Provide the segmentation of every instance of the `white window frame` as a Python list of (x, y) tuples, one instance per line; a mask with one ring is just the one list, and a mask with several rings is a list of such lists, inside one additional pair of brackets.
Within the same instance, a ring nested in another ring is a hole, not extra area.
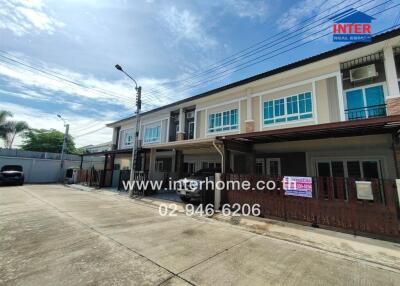
[[(134, 140), (134, 132), (135, 132), (134, 128), (125, 128), (127, 129), (120, 130), (119, 133), (119, 140), (118, 144), (119, 144), (118, 148), (120, 149), (124, 149), (128, 147), (133, 146)], [(131, 132), (132, 134), (132, 139), (129, 145), (125, 143), (126, 142), (125, 138), (128, 132)]]
[[(367, 102), (366, 99), (365, 89), (377, 86), (382, 86), (384, 95), (384, 100), (385, 104), (388, 97), (388, 94), (386, 81), (384, 82), (377, 83), (366, 85), (360, 86), (355, 88), (347, 89), (343, 90), (343, 96), (344, 108), (344, 112), (348, 109), (347, 104), (347, 97), (346, 93), (352, 91), (362, 89), (364, 108), (366, 103)], [(348, 115), (345, 114), (346, 121), (348, 121)], [(367, 113), (365, 118), (368, 118)]]
[[(206, 120), (207, 124), (206, 126), (207, 134), (209, 135), (225, 133), (235, 131), (240, 131), (240, 108), (229, 108), (231, 109), (226, 109), (224, 110), (211, 113), (206, 113)], [(223, 115), (225, 112), (229, 112), (229, 121), (231, 121), (231, 113), (232, 109), (237, 111), (237, 115), (236, 120), (237, 118), (237, 123), (233, 125), (231, 124), (227, 125), (223, 125)], [(214, 115), (215, 119), (214, 120), (216, 121), (217, 114), (221, 114), (221, 126), (219, 127), (215, 127), (215, 126), (211, 129), (210, 129), (209, 125), (210, 121), (209, 120), (210, 116)], [(215, 130), (216, 129), (221, 129), (220, 131), (216, 131)], [(209, 131), (213, 129), (214, 131)]]
[(266, 167), (267, 175), (270, 176), (271, 176), (271, 169), (270, 162), (274, 162), (274, 161), (278, 163), (278, 176), (281, 176), (282, 172), (281, 171), (281, 162), (280, 158), (267, 158), (266, 161)]
[[(143, 141), (143, 145), (147, 145), (151, 144), (160, 143), (161, 141), (161, 124), (159, 125), (145, 126), (144, 128)], [(159, 128), (159, 136), (157, 140), (147, 141), (146, 140), (146, 130), (149, 129), (156, 129), (154, 128)]]
[[(316, 104), (314, 91), (306, 90), (301, 92), (282, 97), (276, 98), (263, 99), (261, 106), (261, 116), (262, 120), (261, 125), (262, 123), (263, 128), (271, 127), (272, 126), (289, 125), (294, 123), (303, 122), (315, 121)], [(305, 113), (303, 114), (311, 114), (312, 116), (308, 118), (301, 119), (300, 116), (301, 116), (299, 104), (299, 95), (309, 93), (310, 93), (311, 97), (311, 104), (312, 109), (311, 112)], [(295, 120), (288, 121), (287, 118), (289, 117), (296, 116), (296, 114), (287, 115), (287, 99), (294, 96), (297, 96), (298, 108), (298, 113), (299, 119)], [(265, 123), (266, 118), (264, 116), (264, 104), (269, 101), (273, 101), (273, 113), (274, 117), (271, 119), (275, 121), (280, 119), (285, 118), (284, 122)], [(275, 101), (284, 99), (284, 115), (280, 116), (275, 116)]]

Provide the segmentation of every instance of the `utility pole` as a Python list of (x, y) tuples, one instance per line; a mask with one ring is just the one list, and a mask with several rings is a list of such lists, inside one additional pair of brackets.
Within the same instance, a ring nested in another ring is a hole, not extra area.
[(65, 120), (60, 116), (62, 115), (57, 115), (64, 123), (65, 131), (64, 135), (62, 148), (60, 162), (61, 160), (60, 167), (60, 182), (62, 183), (64, 179), (64, 154), (66, 150), (66, 143), (69, 131), (69, 124), (67, 124)]
[[(141, 92), (142, 88), (137, 84), (136, 80), (123, 70), (121, 66), (117, 64), (116, 66), (115, 64), (116, 69), (122, 72), (128, 77), (135, 83), (136, 97), (136, 124), (134, 134), (134, 145), (132, 149), (131, 169), (130, 172), (130, 181), (134, 181), (135, 177), (135, 173), (138, 159), (139, 139), (140, 120), (141, 102)], [(133, 198), (133, 189), (129, 188), (129, 196)]]

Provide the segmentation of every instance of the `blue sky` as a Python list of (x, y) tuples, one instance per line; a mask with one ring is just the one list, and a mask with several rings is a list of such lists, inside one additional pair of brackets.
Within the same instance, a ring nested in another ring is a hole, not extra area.
[[(316, 39), (331, 29), (331, 22), (310, 25), (308, 31), (293, 32), (301, 22), (315, 15), (314, 21), (349, 6), (365, 11), (372, 14), (399, 3), (399, 1), (369, 0), (358, 1), (320, 0), (281, 1), (273, 0), (221, 0), (217, 1), (97, 0), (0, 0), (0, 108), (12, 111), (16, 120), (26, 120), (33, 128), (52, 128), (63, 130), (62, 122), (56, 119), (56, 114), (61, 113), (71, 124), (71, 132), (78, 146), (105, 142), (111, 140), (111, 130), (105, 128), (98, 130), (106, 123), (132, 115), (134, 99), (132, 83), (113, 67), (117, 63), (134, 76), (143, 88), (143, 108), (149, 109), (187, 97), (342, 45), (332, 42), (331, 35)], [(218, 62), (263, 40), (268, 45), (266, 50), (247, 58), (231, 58), (234, 62), (228, 66), (215, 66)], [(393, 25), (400, 10), (396, 8), (377, 15), (373, 25), (373, 33)], [(241, 70), (235, 71), (246, 64), (245, 62), (261, 55), (268, 58), (263, 62)], [(50, 73), (46, 74), (14, 62), (10, 58)], [(285, 42), (278, 39), (291, 31), (293, 38)], [(296, 44), (303, 43), (311, 39), (317, 40), (295, 49)], [(289, 51), (274, 57), (278, 49)], [(87, 87), (82, 87), (60, 79), (60, 77)]]

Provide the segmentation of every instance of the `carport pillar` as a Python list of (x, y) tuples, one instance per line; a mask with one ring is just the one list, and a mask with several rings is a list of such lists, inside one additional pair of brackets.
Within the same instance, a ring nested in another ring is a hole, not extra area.
[(151, 148), (150, 150), (149, 167), (149, 179), (152, 181), (155, 170), (156, 154), (156, 150), (155, 148)]
[(178, 178), (181, 178), (183, 174), (184, 157), (183, 152), (184, 151), (176, 150), (175, 156), (176, 170), (176, 171)]

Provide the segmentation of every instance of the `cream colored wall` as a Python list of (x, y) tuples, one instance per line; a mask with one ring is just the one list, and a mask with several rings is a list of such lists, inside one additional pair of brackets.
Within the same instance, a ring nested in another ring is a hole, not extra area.
[(330, 122), (329, 111), (330, 108), (328, 99), (327, 80), (325, 79), (323, 80), (317, 81), (315, 84), (315, 89), (316, 93), (315, 96), (317, 107), (316, 105), (317, 111), (317, 115), (316, 122), (320, 124), (324, 123), (328, 123)]
[(262, 116), (262, 115), (260, 112), (260, 98), (258, 97), (253, 97), (252, 99), (252, 103), (253, 119), (255, 122), (255, 131), (260, 131), (260, 123)]
[(269, 90), (293, 83), (299, 82), (307, 80), (324, 75), (340, 71), (339, 62), (338, 63), (330, 64), (326, 66), (322, 66), (318, 67), (317, 65), (313, 70), (300, 69), (296, 69), (286, 73), (274, 76), (267, 80), (261, 84), (252, 86), (252, 92), (255, 93), (263, 92)]
[[(246, 131), (246, 127), (245, 122), (247, 118), (247, 104), (246, 100), (242, 100), (241, 102), (240, 100), (240, 115), (239, 120), (240, 126), (240, 133), (245, 133)], [(234, 132), (237, 133), (237, 132), (238, 131)]]
[[(197, 121), (196, 129), (201, 128), (196, 132), (197, 138), (203, 138), (206, 130), (204, 108), (217, 104), (222, 104), (236, 100), (240, 100), (251, 94), (255, 94), (264, 92), (303, 81), (309, 81), (314, 78), (329, 75), (339, 74), (340, 70), (339, 63), (370, 54), (381, 50), (388, 45), (396, 45), (400, 37), (395, 38), (370, 45), (313, 63), (295, 68), (290, 70), (248, 83), (205, 97), (186, 102), (143, 116), (143, 120), (147, 120), (150, 118), (168, 116), (170, 111), (191, 106), (195, 106), (199, 110), (200, 120)], [(273, 127), (268, 127), (264, 130), (279, 128), (294, 127), (318, 123), (335, 122), (339, 120), (336, 80), (331, 78), (330, 80), (321, 80), (316, 83), (316, 90), (317, 114), (318, 122), (307, 121), (289, 125), (286, 124)], [(260, 130), (262, 118), (262, 104), (257, 96), (251, 99), (253, 107), (253, 117), (255, 120), (255, 130)], [(239, 104), (241, 108), (240, 117), (241, 131), (243, 131), (246, 111), (246, 101)], [(130, 120), (122, 123), (122, 129), (134, 126), (134, 120)], [(289, 89), (284, 91), (275, 93), (270, 96), (278, 96), (279, 93), (291, 93)], [(308, 84), (308, 90), (310, 85)]]

